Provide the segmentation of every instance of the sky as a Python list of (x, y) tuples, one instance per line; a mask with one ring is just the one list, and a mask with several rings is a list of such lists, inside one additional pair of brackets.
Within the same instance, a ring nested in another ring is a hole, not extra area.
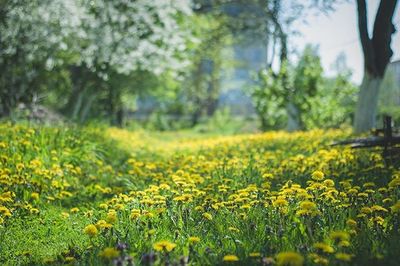
[[(363, 61), (362, 50), (359, 39), (358, 30), (356, 5), (355, 0), (351, 0), (337, 5), (335, 10), (327, 14), (319, 14), (311, 15), (306, 19), (308, 24), (297, 24), (297, 29), (301, 34), (293, 40), (295, 47), (304, 47), (307, 43), (318, 44), (322, 64), (328, 76), (333, 74), (332, 65), (337, 57), (341, 52), (345, 53), (347, 60), (347, 65), (353, 70), (353, 74), (352, 78), (354, 82), (361, 83), (363, 72)], [(392, 35), (392, 49), (394, 53), (392, 61), (400, 59), (400, 4), (398, 2), (393, 21), (397, 29), (396, 33)], [(368, 10), (368, 17), (369, 29), (371, 33), (375, 15), (380, 1), (378, 0), (367, 0)]]

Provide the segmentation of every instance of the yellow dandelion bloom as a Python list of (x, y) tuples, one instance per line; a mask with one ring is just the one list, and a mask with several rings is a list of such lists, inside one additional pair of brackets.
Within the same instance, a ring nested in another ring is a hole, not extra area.
[(98, 233), (98, 231), (95, 225), (91, 224), (87, 226), (86, 226), (83, 231), (86, 234), (90, 237), (93, 237), (97, 235)]
[(193, 236), (188, 238), (189, 243), (194, 244), (200, 242), (200, 238), (198, 237)]
[(239, 261), (239, 258), (235, 255), (226, 255), (223, 257), (223, 261), (228, 262), (234, 262)]
[(166, 240), (162, 240), (164, 241), (160, 241), (153, 244), (153, 248), (157, 251), (164, 251), (171, 252), (177, 245), (174, 243), (170, 242)]
[(350, 236), (347, 232), (343, 231), (334, 231), (330, 233), (330, 238), (335, 241), (349, 241), (350, 237)]
[(113, 227), (113, 225), (109, 223), (104, 220), (100, 220), (95, 224), (97, 225), (95, 225), (97, 229), (109, 229)]
[(318, 171), (314, 171), (311, 176), (312, 179), (316, 181), (320, 181), (323, 180), (325, 175), (324, 174), (322, 171), (316, 170)]
[(114, 224), (117, 220), (117, 214), (115, 210), (110, 210), (107, 214), (106, 221), (109, 223)]
[(379, 212), (379, 211), (383, 212), (387, 212), (389, 211), (385, 208), (379, 205), (373, 205), (371, 208), (372, 211), (375, 212)]
[(107, 259), (112, 259), (118, 257), (120, 253), (119, 251), (112, 247), (108, 247), (106, 248), (102, 251), (100, 252), (100, 256)]
[(334, 253), (334, 248), (327, 244), (320, 242), (316, 243), (312, 246), (316, 249), (318, 249), (326, 253)]
[(310, 253), (309, 256), (312, 261), (317, 264), (322, 265), (327, 265), (329, 264), (329, 260), (326, 258), (315, 253)]
[(284, 207), (288, 205), (288, 201), (286, 199), (282, 198), (278, 198), (274, 201), (273, 202), (273, 206), (278, 207)]
[(354, 256), (353, 255), (345, 253), (340, 253), (342, 252), (335, 254), (335, 258), (339, 260), (348, 262), (352, 260), (350, 259)]
[(31, 195), (31, 199), (34, 200), (38, 200), (39, 198), (39, 193), (35, 192), (32, 192)]
[(397, 201), (394, 205), (390, 207), (391, 211), (394, 213), (400, 213), (400, 201)]
[(203, 217), (208, 220), (212, 220), (213, 218), (211, 214), (206, 212), (202, 214)]
[(71, 208), (70, 211), (71, 213), (75, 213), (79, 212), (79, 208), (75, 207), (73, 208)]
[(292, 252), (288, 251), (290, 252), (281, 252), (276, 255), (276, 262), (278, 266), (302, 266), (304, 262), (304, 257), (300, 254), (296, 252)]

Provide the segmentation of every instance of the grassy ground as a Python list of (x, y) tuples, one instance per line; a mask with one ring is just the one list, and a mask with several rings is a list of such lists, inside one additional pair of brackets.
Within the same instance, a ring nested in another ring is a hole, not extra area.
[(132, 132), (119, 129), (28, 127), (19, 125), (0, 124), (0, 261), (1, 265), (44, 264), (108, 265), (153, 264), (199, 265), (218, 264), (259, 265), (397, 265), (399, 255), (400, 173), (397, 167), (386, 167), (378, 151), (356, 151), (340, 147), (330, 148), (331, 141), (348, 137), (347, 131), (316, 131), (301, 133), (274, 132), (262, 134), (228, 136), (202, 135), (185, 132), (155, 133), (142, 131)]

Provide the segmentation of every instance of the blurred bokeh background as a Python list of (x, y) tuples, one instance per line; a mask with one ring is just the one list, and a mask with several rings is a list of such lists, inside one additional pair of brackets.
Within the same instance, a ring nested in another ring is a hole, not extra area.
[[(359, 132), (378, 126), (383, 114), (391, 115), (396, 123), (400, 121), (400, 34), (391, 31), (400, 24), (399, 9), (395, 1), (367, 1), (313, 0), (300, 1), (256, 0), (140, 0), (136, 1), (118, 0), (34, 0), (30, 1), (0, 0), (0, 115), (3, 120), (49, 123), (107, 124), (135, 129), (166, 130), (194, 129), (200, 132), (220, 131), (229, 133), (252, 132), (263, 130), (306, 130), (316, 128), (333, 128), (358, 126)], [(373, 100), (364, 99), (365, 104), (360, 104), (359, 91), (369, 87), (375, 85)], [(365, 30), (374, 52), (364, 48), (362, 35)], [(368, 64), (369, 52), (374, 55), (378, 71)], [(366, 25), (359, 24), (365, 18)], [(384, 36), (379, 32), (391, 32)]]

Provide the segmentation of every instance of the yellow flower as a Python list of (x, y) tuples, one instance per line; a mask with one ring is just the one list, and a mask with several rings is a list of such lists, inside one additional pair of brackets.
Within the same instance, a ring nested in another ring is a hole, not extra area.
[(38, 214), (39, 213), (39, 209), (35, 208), (32, 208), (29, 210), (31, 214)]
[(250, 253), (249, 256), (252, 257), (260, 257), (261, 255), (261, 253), (257, 252), (252, 252), (254, 253)]
[(124, 210), (125, 208), (126, 207), (122, 204), (116, 204), (115, 207), (117, 210)]
[(200, 242), (200, 238), (198, 237), (193, 236), (188, 238), (189, 243), (194, 244)]
[(323, 184), (328, 187), (333, 187), (335, 184), (333, 180), (331, 179), (327, 179), (323, 181)]
[(392, 199), (390, 198), (386, 198), (381, 201), (384, 203), (384, 204), (392, 202)]
[(378, 217), (374, 217), (370, 219), (371, 222), (381, 225), (383, 225), (384, 221), (384, 219), (380, 216), (376, 216)]
[(284, 198), (278, 198), (273, 202), (273, 206), (278, 207), (284, 207), (288, 205), (287, 199), (286, 201)]
[(73, 209), (72, 207), (70, 211), (71, 213), (75, 213), (79, 212), (79, 208), (75, 207)]
[(320, 181), (323, 180), (325, 175), (324, 174), (322, 171), (316, 170), (318, 171), (314, 171), (312, 174), (311, 178), (316, 181)]
[(34, 200), (38, 200), (39, 198), (39, 193), (35, 192), (32, 192), (31, 194), (31, 198)]
[(350, 237), (350, 236), (347, 232), (343, 231), (333, 231), (332, 233), (331, 231), (330, 237), (332, 240), (337, 241), (349, 241)]
[(318, 214), (319, 212), (315, 203), (307, 200), (306, 201), (302, 201), (300, 204), (300, 208), (296, 213), (297, 215), (302, 216), (308, 215), (313, 216), (319, 215)]
[(326, 258), (315, 253), (310, 253), (309, 256), (312, 261), (317, 264), (323, 265), (327, 265), (329, 264), (329, 260)]
[(335, 258), (339, 260), (348, 262), (352, 260), (351, 259), (353, 255), (345, 253), (340, 253), (342, 252), (338, 253), (335, 256)]
[(66, 258), (65, 256), (65, 262), (70, 263), (74, 261), (75, 259), (75, 258), (71, 256), (67, 256)]
[(206, 212), (202, 214), (203, 217), (208, 220), (212, 220), (213, 218), (211, 214)]
[(308, 201), (302, 201), (300, 204), (300, 208), (306, 210), (311, 210), (316, 208), (316, 204), (314, 202)]
[(235, 255), (226, 255), (223, 257), (223, 261), (228, 262), (234, 262), (239, 261), (239, 258)]
[(282, 252), (277, 254), (276, 257), (276, 261), (278, 266), (299, 266), (303, 265), (304, 261), (304, 257), (300, 254), (296, 252), (292, 252), (288, 251), (290, 252)]
[(395, 213), (399, 213), (400, 211), (400, 201), (397, 201), (394, 205), (390, 207), (392, 212)]
[(171, 252), (176, 246), (176, 244), (168, 241), (166, 240), (162, 240), (164, 241), (160, 241), (153, 244), (153, 248), (157, 251), (164, 251)]
[(366, 214), (371, 214), (372, 213), (372, 209), (368, 207), (362, 207), (361, 209), (361, 213)]
[(4, 206), (0, 206), (0, 214), (4, 215), (2, 216), (10, 217), (12, 215), (10, 210), (6, 207)]
[(141, 216), (140, 211), (139, 209), (133, 209), (132, 208), (130, 217), (133, 221), (134, 220), (140, 217)]
[(86, 226), (83, 231), (86, 234), (90, 237), (93, 237), (97, 235), (98, 233), (98, 231), (95, 225), (91, 224), (87, 226)]
[(100, 220), (95, 224), (97, 225), (95, 225), (97, 229), (109, 229), (113, 227), (113, 225), (109, 223), (108, 223), (104, 220)]
[(338, 245), (338, 246), (343, 247), (349, 247), (350, 246), (350, 242), (345, 240), (344, 241), (340, 241)]
[(357, 222), (356, 221), (352, 219), (348, 219), (346, 222), (347, 225), (352, 228), (356, 228), (357, 226)]
[(117, 220), (117, 214), (115, 210), (110, 210), (107, 215), (106, 220), (108, 222), (112, 224), (116, 222)]
[(320, 242), (316, 243), (312, 246), (316, 249), (318, 249), (326, 253), (334, 253), (334, 249), (330, 245)]
[(234, 227), (228, 227), (228, 231), (229, 230), (233, 232), (238, 232), (236, 233), (240, 232), (240, 230)]
[(101, 253), (100, 251), (100, 256), (107, 259), (112, 259), (118, 257), (120, 253), (119, 251), (112, 247), (109, 247), (105, 248)]
[(384, 212), (388, 212), (389, 211), (385, 208), (379, 205), (373, 205), (371, 208), (372, 211), (376, 211), (376, 212), (380, 211)]
[(98, 206), (103, 209), (108, 209), (108, 205), (104, 203), (103, 203)]

